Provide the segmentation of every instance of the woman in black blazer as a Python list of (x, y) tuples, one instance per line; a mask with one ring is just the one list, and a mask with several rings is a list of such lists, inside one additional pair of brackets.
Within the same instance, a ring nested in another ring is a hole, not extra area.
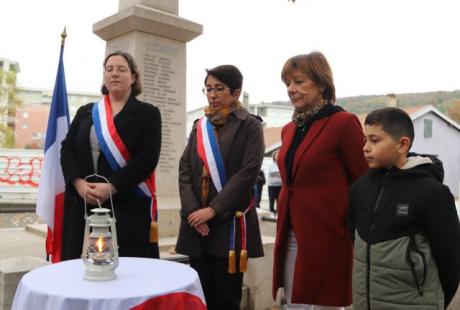
[[(101, 91), (105, 95), (99, 103), (91, 103), (81, 107), (72, 122), (68, 134), (62, 143), (61, 156), (61, 164), (66, 186), (64, 208), (62, 261), (81, 257), (84, 231), (84, 199), (85, 195), (90, 208), (97, 206), (97, 199), (106, 207), (110, 208), (109, 200), (110, 192), (112, 193), (117, 227), (117, 236), (120, 256), (145, 257), (159, 257), (158, 244), (157, 240), (152, 240), (151, 235), (156, 223), (156, 197), (149, 198), (148, 194), (141, 194), (136, 189), (141, 182), (150, 181), (158, 162), (161, 144), (161, 118), (159, 110), (155, 106), (135, 99), (141, 90), (138, 70), (131, 55), (123, 52), (114, 52), (106, 57), (104, 64), (104, 83)], [(128, 154), (124, 163), (117, 163), (106, 154), (114, 149), (107, 146), (106, 137), (100, 128), (104, 126), (103, 121), (110, 128), (114, 128), (122, 142), (116, 143), (116, 151), (125, 148)], [(84, 180), (85, 177), (94, 173), (106, 177), (110, 183), (103, 182), (100, 178)], [(100, 111), (104, 111), (109, 115), (106, 122), (103, 117), (98, 117)]]

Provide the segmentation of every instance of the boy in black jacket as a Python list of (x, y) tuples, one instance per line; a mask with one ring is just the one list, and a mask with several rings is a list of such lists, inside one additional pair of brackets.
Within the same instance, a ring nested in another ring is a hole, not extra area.
[(354, 238), (355, 254), (353, 270), (353, 310), (408, 309), (445, 309), (455, 294), (460, 280), (460, 226), (453, 196), (442, 182), (444, 173), (441, 162), (433, 156), (408, 154), (414, 138), (413, 124), (406, 112), (396, 108), (384, 108), (370, 112), (365, 121), (365, 129), (366, 143), (363, 149), (370, 168), (369, 173), (355, 182), (350, 189), (350, 198), (348, 224), (350, 234)]

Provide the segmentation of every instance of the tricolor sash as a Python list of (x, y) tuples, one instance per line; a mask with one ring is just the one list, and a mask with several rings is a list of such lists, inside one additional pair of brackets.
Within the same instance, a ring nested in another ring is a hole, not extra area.
[[(222, 157), (214, 129), (214, 127), (206, 117), (202, 117), (197, 124), (197, 152), (204, 166), (210, 176), (215, 187), (218, 193), (223, 189), (227, 181), (227, 177)], [(254, 196), (252, 196), (251, 201), (245, 211), (237, 211), (233, 218), (233, 222), (230, 227), (229, 258), (229, 273), (236, 273), (236, 268), (235, 235), (237, 223), (239, 220), (241, 236), (241, 246), (239, 266), (239, 271), (244, 273), (247, 269), (246, 231), (246, 223), (245, 216), (248, 211), (254, 207)]]
[[(101, 150), (114, 171), (123, 168), (131, 157), (129, 151), (122, 140), (114, 124), (111, 104), (109, 96), (105, 95), (102, 100), (94, 104), (92, 111), (92, 118), (96, 134)], [(156, 192), (155, 174), (152, 172), (147, 179), (137, 185), (135, 189), (135, 193), (140, 196), (150, 199), (150, 209), (151, 229), (150, 242), (157, 242), (158, 238), (158, 233), (156, 225), (158, 218)]]
[(198, 121), (197, 132), (197, 148), (198, 154), (212, 180), (217, 192), (220, 192), (227, 181), (227, 177), (222, 157), (218, 143), (214, 132), (214, 128), (210, 121), (206, 118), (202, 118)]

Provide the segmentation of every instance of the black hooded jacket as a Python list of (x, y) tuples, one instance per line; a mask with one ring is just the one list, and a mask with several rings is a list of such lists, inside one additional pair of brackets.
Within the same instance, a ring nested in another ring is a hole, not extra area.
[(373, 244), (419, 233), (423, 234), (428, 238), (432, 253), (437, 265), (441, 284), (444, 292), (446, 307), (454, 296), (460, 280), (460, 225), (454, 199), (448, 188), (442, 184), (444, 173), (441, 161), (432, 156), (412, 154), (409, 157), (409, 163), (402, 169), (393, 168), (389, 170), (385, 169), (370, 170), (368, 174), (362, 177), (353, 184), (350, 190), (350, 199), (348, 221), (348, 228), (351, 236), (354, 236), (355, 230), (366, 243)]

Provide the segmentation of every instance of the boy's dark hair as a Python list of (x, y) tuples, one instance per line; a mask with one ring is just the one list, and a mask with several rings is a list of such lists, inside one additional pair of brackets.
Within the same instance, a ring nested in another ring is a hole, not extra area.
[(365, 125), (380, 125), (384, 131), (396, 140), (402, 137), (408, 137), (410, 140), (410, 148), (412, 145), (414, 138), (414, 129), (412, 121), (408, 114), (404, 111), (398, 108), (390, 107), (385, 108), (377, 109), (368, 114), (365, 120)]
[(212, 76), (220, 81), (226, 85), (230, 88), (231, 94), (233, 94), (235, 90), (242, 88), (243, 81), (243, 77), (239, 69), (232, 65), (223, 65), (210, 69), (206, 69), (207, 74), (204, 81), (205, 86), (209, 76)]
[[(139, 95), (142, 91), (142, 87), (140, 79), (140, 74), (134, 59), (129, 53), (121, 51), (115, 51), (106, 56), (106, 57), (103, 63), (104, 70), (105, 72), (105, 67), (108, 60), (113, 56), (120, 56), (124, 58), (127, 62), (132, 75), (133, 73), (135, 80), (134, 82), (131, 86), (131, 95), (135, 96)], [(101, 88), (101, 91), (103, 95), (107, 95), (108, 91), (105, 85), (103, 84)]]

